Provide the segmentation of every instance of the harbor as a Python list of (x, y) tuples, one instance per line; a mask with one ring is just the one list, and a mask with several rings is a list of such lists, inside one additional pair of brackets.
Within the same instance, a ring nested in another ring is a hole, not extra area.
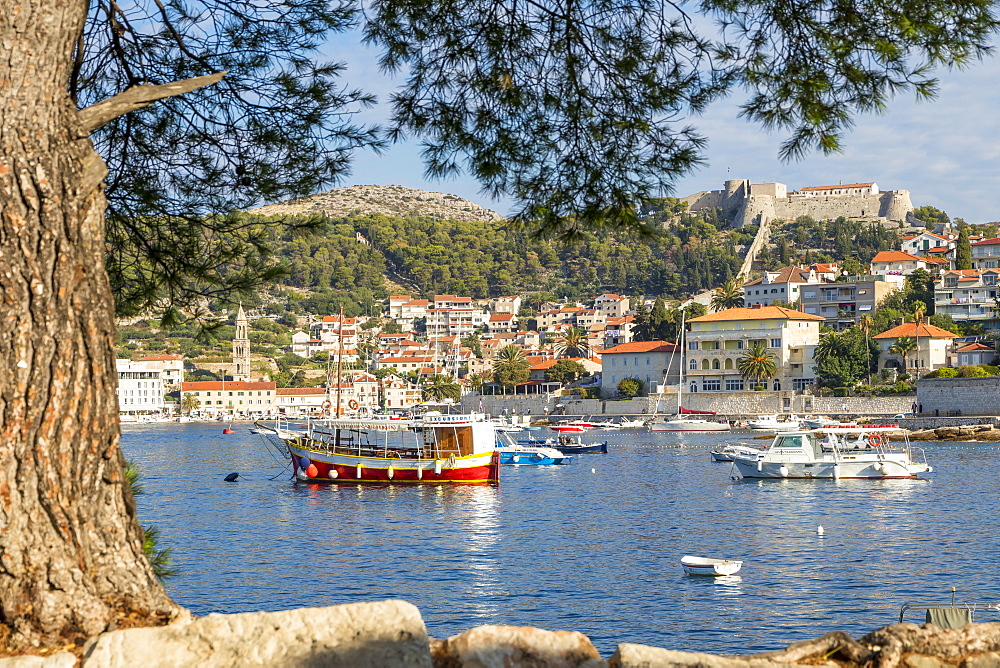
[[(895, 621), (903, 603), (946, 599), (952, 586), (979, 600), (1000, 600), (1000, 588), (989, 567), (999, 552), (993, 539), (1000, 531), (1000, 501), (988, 493), (969, 498), (969, 489), (991, 490), (1000, 471), (999, 446), (991, 443), (920, 443), (934, 472), (916, 480), (730, 480), (728, 464), (713, 462), (709, 454), (727, 435), (629, 432), (600, 432), (610, 445), (608, 454), (578, 455), (566, 466), (503, 467), (500, 486), (329, 485), (293, 481), (288, 460), (279, 460), (241, 423), (226, 437), (218, 423), (123, 425), (123, 451), (141, 468), (146, 493), (137, 499), (142, 522), (160, 528), (162, 546), (172, 548), (180, 574), (166, 583), (172, 597), (196, 614), (270, 611), (399, 598), (418, 606), (431, 636), (442, 638), (481, 624), (507, 624), (580, 631), (606, 656), (622, 641), (729, 655), (768, 651), (836, 629), (857, 636)], [(692, 554), (742, 560), (742, 571), (728, 579), (686, 576), (679, 559)], [(239, 482), (225, 483), (224, 476), (238, 470)], [(976, 621), (1000, 620), (986, 613)]]

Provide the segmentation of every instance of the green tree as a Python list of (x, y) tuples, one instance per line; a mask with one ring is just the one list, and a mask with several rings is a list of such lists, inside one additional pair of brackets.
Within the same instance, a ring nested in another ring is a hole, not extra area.
[(478, 332), (473, 332), (461, 340), (461, 343), (472, 351), (477, 357), (482, 358), (483, 354), (481, 345), (482, 341)]
[(913, 215), (927, 225), (929, 229), (934, 229), (934, 224), (942, 224), (946, 225), (950, 223), (950, 218), (946, 213), (932, 206), (926, 206), (916, 207), (913, 211)]
[(530, 376), (530, 365), (522, 349), (514, 345), (508, 345), (498, 351), (493, 367), (493, 379), (504, 388), (505, 392), (513, 389), (516, 385), (527, 381)]
[(859, 328), (853, 328), (843, 333), (830, 332), (823, 335), (815, 350), (814, 356), (817, 361), (815, 369), (821, 384), (828, 387), (853, 387), (862, 378), (871, 373), (871, 369), (877, 365), (878, 355), (877, 346), (867, 341), (864, 332)]
[(721, 286), (713, 291), (711, 302), (711, 309), (716, 312), (732, 308), (743, 307), (745, 303), (742, 286), (735, 278), (726, 282)]
[(423, 400), (428, 401), (440, 402), (446, 399), (458, 401), (461, 395), (461, 388), (451, 377), (442, 375), (434, 375), (426, 380), (421, 390)]
[(619, 381), (616, 388), (619, 395), (630, 399), (641, 394), (644, 390), (644, 385), (643, 381), (635, 377), (626, 377)]
[(737, 361), (736, 368), (743, 377), (753, 380), (756, 386), (760, 386), (763, 381), (776, 375), (777, 371), (776, 355), (770, 351), (764, 343), (759, 342), (752, 345)]
[(660, 296), (657, 296), (650, 311), (649, 326), (651, 336), (651, 340), (655, 340), (662, 339), (665, 331), (669, 328), (668, 317), (668, 313), (663, 300)]
[(589, 375), (587, 369), (580, 363), (573, 360), (565, 359), (561, 359), (545, 371), (545, 380), (551, 382), (557, 382), (566, 385), (582, 377)]
[(956, 269), (961, 270), (973, 269), (972, 260), (971, 243), (969, 237), (969, 227), (965, 226), (960, 230), (955, 250), (955, 265)]
[(646, 341), (653, 340), (654, 335), (651, 323), (649, 310), (641, 300), (638, 300), (632, 309), (634, 314), (633, 331), (633, 341)]
[(562, 336), (556, 340), (555, 347), (556, 351), (563, 357), (573, 357), (580, 358), (589, 356), (590, 348), (587, 330), (574, 326), (569, 326), (562, 332)]
[(190, 413), (197, 410), (200, 406), (200, 402), (195, 394), (189, 392), (183, 394), (181, 405), (182, 412)]

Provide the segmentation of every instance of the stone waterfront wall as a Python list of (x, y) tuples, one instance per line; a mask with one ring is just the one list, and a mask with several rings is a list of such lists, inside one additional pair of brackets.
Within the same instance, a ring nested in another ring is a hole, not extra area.
[[(877, 397), (826, 397), (771, 391), (749, 392), (689, 393), (684, 395), (683, 404), (686, 409), (708, 411), (729, 416), (749, 416), (778, 413), (845, 415), (862, 416), (889, 416), (909, 412), (916, 398), (912, 395)], [(483, 396), (471, 394), (462, 398), (462, 411), (478, 411), (481, 398), (485, 412), (496, 415), (503, 413), (526, 415), (544, 415), (547, 407), (550, 414), (562, 413), (570, 415), (607, 415), (611, 416), (657, 414), (671, 415), (677, 413), (677, 399), (675, 394), (668, 392), (658, 398), (654, 396), (622, 401), (588, 399), (584, 400), (566, 396), (548, 399), (544, 396)]]
[(1000, 377), (977, 378), (921, 379), (918, 384), (918, 403), (923, 404), (923, 414), (936, 416), (975, 415), (991, 416), (1000, 414)]

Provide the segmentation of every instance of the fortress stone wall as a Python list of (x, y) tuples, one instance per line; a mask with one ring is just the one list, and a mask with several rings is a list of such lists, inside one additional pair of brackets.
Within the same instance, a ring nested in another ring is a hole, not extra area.
[(730, 180), (725, 182), (723, 190), (701, 192), (681, 199), (693, 211), (710, 207), (721, 207), (725, 215), (732, 216), (739, 226), (768, 223), (773, 220), (793, 220), (801, 216), (809, 216), (818, 220), (834, 219), (838, 217), (875, 219), (904, 222), (913, 209), (908, 190), (881, 191), (876, 195), (839, 195), (807, 196), (794, 192), (788, 193), (786, 185), (778, 183), (753, 184), (748, 180)]

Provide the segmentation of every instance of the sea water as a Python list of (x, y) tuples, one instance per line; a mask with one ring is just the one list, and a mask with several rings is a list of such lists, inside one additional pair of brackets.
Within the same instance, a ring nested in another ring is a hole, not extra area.
[[(643, 643), (680, 650), (741, 654), (772, 650), (837, 629), (856, 636), (897, 621), (902, 603), (947, 604), (955, 585), (957, 604), (1000, 602), (995, 564), (1000, 554), (999, 445), (971, 443), (919, 444), (935, 471), (924, 480), (797, 480), (733, 481), (730, 464), (711, 462), (708, 450), (733, 435), (600, 432), (584, 434), (584, 441), (609, 440), (609, 454), (577, 455), (569, 466), (503, 467), (501, 486), (462, 487), (325, 485), (294, 482), (286, 463), (243, 425), (223, 436), (221, 423), (123, 425), (123, 453), (140, 467), (145, 493), (138, 497), (140, 522), (160, 528), (162, 547), (171, 547), (179, 574), (165, 584), (174, 600), (197, 614), (279, 610), (398, 598), (418, 606), (431, 636), (442, 638), (485, 623), (581, 631), (608, 657), (619, 642)], [(745, 560), (740, 575), (723, 578), (685, 576), (678, 562), (684, 554)], [(977, 612), (976, 621), (1000, 621), (1000, 613)], [(240, 472), (237, 483), (223, 482), (225, 474)]]

